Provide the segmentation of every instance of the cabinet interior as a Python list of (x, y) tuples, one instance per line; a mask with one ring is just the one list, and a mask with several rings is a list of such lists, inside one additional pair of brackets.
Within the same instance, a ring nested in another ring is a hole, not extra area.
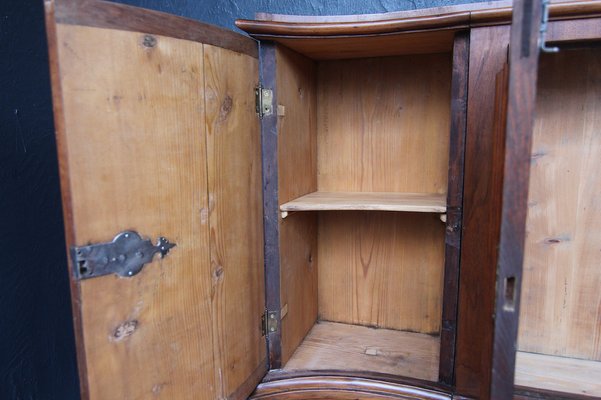
[(373, 371), (436, 381), (438, 374), (445, 251), (445, 213), (449, 162), (452, 55), (450, 51), (428, 54), (403, 54), (380, 57), (333, 60), (313, 60), (279, 45), (276, 51), (276, 68), (278, 123), (278, 194), (282, 217), (280, 221), (280, 258), (282, 365), (285, 370), (312, 370), (327, 369)]
[(601, 186), (601, 96), (601, 47), (575, 50), (564, 50), (556, 54), (542, 54), (540, 60), (530, 179), (525, 253), (516, 373), (516, 385), (601, 397), (601, 290), (600, 248), (601, 204), (599, 197)]

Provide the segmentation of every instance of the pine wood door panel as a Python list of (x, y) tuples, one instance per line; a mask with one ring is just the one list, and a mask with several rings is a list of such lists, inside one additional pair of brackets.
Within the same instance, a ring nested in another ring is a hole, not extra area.
[[(68, 164), (62, 173), (68, 175), (74, 228), (74, 245), (108, 241), (120, 231), (132, 229), (150, 237), (165, 236), (177, 245), (165, 259), (148, 265), (134, 278), (119, 278), (111, 275), (82, 281), (79, 285), (84, 347), (90, 398), (141, 398), (155, 393), (174, 398), (192, 398), (195, 391), (208, 400), (214, 398), (213, 368), (211, 321), (211, 270), (208, 262), (209, 240), (208, 223), (200, 218), (207, 206), (206, 153), (203, 122), (204, 116), (202, 44), (157, 36), (155, 47), (143, 46), (145, 34), (60, 24), (57, 30)], [(119, 336), (120, 327), (135, 327), (123, 336)]]
[(207, 150), (208, 154), (208, 181), (210, 241), (212, 283), (213, 329), (216, 380), (219, 384), (222, 395), (232, 395), (241, 385), (254, 387), (266, 371), (266, 348), (259, 321), (265, 309), (261, 175), (261, 148), (259, 126), (255, 112), (254, 88), (258, 78), (258, 59), (215, 46), (204, 45)]
[[(254, 89), (258, 75), (258, 60), (241, 38), (230, 50), (203, 43), (203, 36), (215, 33), (202, 24), (165, 15), (166, 26), (153, 28), (161, 19), (157, 13), (109, 3), (84, 1), (63, 24), (66, 1), (55, 14), (54, 2), (46, 2), (56, 127), (67, 241), (69, 246), (110, 241), (119, 232), (132, 229), (153, 240), (162, 235), (177, 244), (163, 260), (157, 257), (138, 274), (125, 279), (112, 275), (72, 282), (72, 290), (82, 392), (82, 399), (139, 399), (144, 398), (189, 399), (246, 398), (266, 372), (265, 343), (259, 324), (264, 305), (262, 209), (261, 205), (259, 123), (254, 110)], [(114, 16), (105, 27), (91, 24), (86, 11)], [(187, 33), (191, 37), (168, 36), (170, 30)], [(142, 32), (136, 30), (143, 21), (148, 24)], [(207, 43), (230, 43), (222, 38)]]
[(601, 361), (601, 277), (599, 244), (601, 240), (601, 202), (598, 197), (601, 186), (601, 170), (599, 162), (601, 155), (601, 53), (598, 48), (582, 50), (565, 51), (541, 57), (537, 98), (537, 115), (534, 131), (528, 206), (527, 233), (524, 266), (524, 282), (520, 326), (519, 346), (522, 351)]
[(504, 399), (512, 397), (516, 358), (522, 277), (530, 164), (539, 52), (539, 39), (543, 8), (541, 0), (514, 0), (508, 55), (507, 106), (506, 110), (505, 149), (503, 168), (503, 182), (500, 231), (496, 281), (491, 386), (491, 399)]

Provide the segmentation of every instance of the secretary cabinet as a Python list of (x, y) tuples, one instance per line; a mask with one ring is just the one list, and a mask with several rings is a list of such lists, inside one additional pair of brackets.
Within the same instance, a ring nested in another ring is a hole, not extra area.
[(601, 118), (601, 0), (542, 4), (540, 0), (486, 3), (372, 15), (318, 17), (257, 14), (256, 19), (235, 21), (251, 37), (180, 17), (103, 1), (46, 0), (48, 41), (81, 390), (84, 399), (436, 399), (601, 398), (601, 269), (599, 261)]

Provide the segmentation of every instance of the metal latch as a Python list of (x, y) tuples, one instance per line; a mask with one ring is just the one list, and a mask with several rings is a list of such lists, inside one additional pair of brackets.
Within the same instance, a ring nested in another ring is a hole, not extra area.
[(273, 92), (271, 89), (267, 89), (260, 86), (255, 88), (256, 108), (256, 112), (260, 118), (263, 118), (264, 116), (273, 114)]
[(539, 42), (539, 46), (541, 51), (547, 53), (555, 53), (559, 52), (559, 47), (547, 47), (546, 42), (546, 34), (548, 26), (549, 14), (549, 8), (550, 0), (542, 0), (542, 17), (540, 28)]
[(162, 259), (176, 245), (163, 237), (159, 237), (155, 246), (149, 239), (143, 239), (136, 231), (125, 231), (118, 234), (111, 242), (71, 247), (71, 255), (74, 266), (75, 279), (86, 279), (111, 274), (115, 274), (124, 277), (132, 277), (141, 271), (145, 264), (152, 262), (154, 255), (159, 253)]
[(272, 333), (277, 332), (278, 328), (278, 317), (277, 312), (271, 311), (266, 310), (262, 318), (262, 333), (264, 337), (268, 333)]

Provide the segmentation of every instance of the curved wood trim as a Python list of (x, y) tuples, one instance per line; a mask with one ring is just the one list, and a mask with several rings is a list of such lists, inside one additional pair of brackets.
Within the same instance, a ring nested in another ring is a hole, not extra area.
[(257, 388), (251, 399), (321, 399), (325, 398), (352, 399), (372, 399), (376, 398), (385, 399), (413, 399), (436, 400), (449, 400), (453, 398), (450, 392), (434, 389), (425, 388), (412, 384), (402, 383), (375, 378), (370, 378), (337, 374), (326, 374), (314, 371), (313, 375), (305, 376), (284, 375), (264, 381)]
[(325, 376), (358, 379), (364, 379), (382, 381), (389, 383), (413, 386), (446, 393), (451, 393), (451, 386), (442, 383), (416, 378), (406, 377), (379, 372), (370, 371), (327, 369), (322, 370), (271, 370), (262, 381), (263, 383), (286, 379), (293, 379), (313, 377), (321, 377)]
[[(428, 9), (416, 11), (408, 11), (379, 14), (348, 16), (296, 16), (265, 14), (258, 14), (256, 20), (245, 20), (241, 19), (236, 21), (237, 27), (253, 35), (284, 36), (303, 36), (307, 35), (320, 36), (362, 35), (409, 31), (457, 28), (461, 26), (482, 26), (504, 24), (510, 24), (512, 12), (511, 3), (504, 1)], [(550, 20), (588, 18), (601, 15), (601, 0), (589, 0), (555, 3), (550, 6)]]
[(362, 22), (379, 21), (425, 17), (436, 15), (446, 15), (472, 11), (482, 9), (495, 9), (507, 7), (511, 7), (512, 0), (492, 0), (486, 2), (462, 4), (457, 5), (399, 11), (370, 14), (331, 15), (327, 16), (297, 15), (293, 15), (262, 13), (256, 13), (255, 19), (261, 21), (284, 22), (292, 22), (305, 23), (309, 22), (320, 23), (332, 23), (341, 22), (345, 23)]
[(328, 22), (324, 23), (318, 22), (284, 22), (239, 20), (235, 21), (237, 27), (251, 34), (258, 34), (302, 36), (307, 35), (327, 36), (336, 35), (361, 35), (396, 32), (400, 31), (430, 29), (441, 29), (469, 22), (469, 11), (451, 14), (390, 20), (353, 22)]
[(98, 0), (54, 0), (54, 6), (56, 23), (87, 26), (139, 32), (160, 35), (203, 43), (216, 46), (252, 56), (258, 59), (258, 47), (256, 41), (252, 39), (227, 29), (185, 18), (151, 10)]

